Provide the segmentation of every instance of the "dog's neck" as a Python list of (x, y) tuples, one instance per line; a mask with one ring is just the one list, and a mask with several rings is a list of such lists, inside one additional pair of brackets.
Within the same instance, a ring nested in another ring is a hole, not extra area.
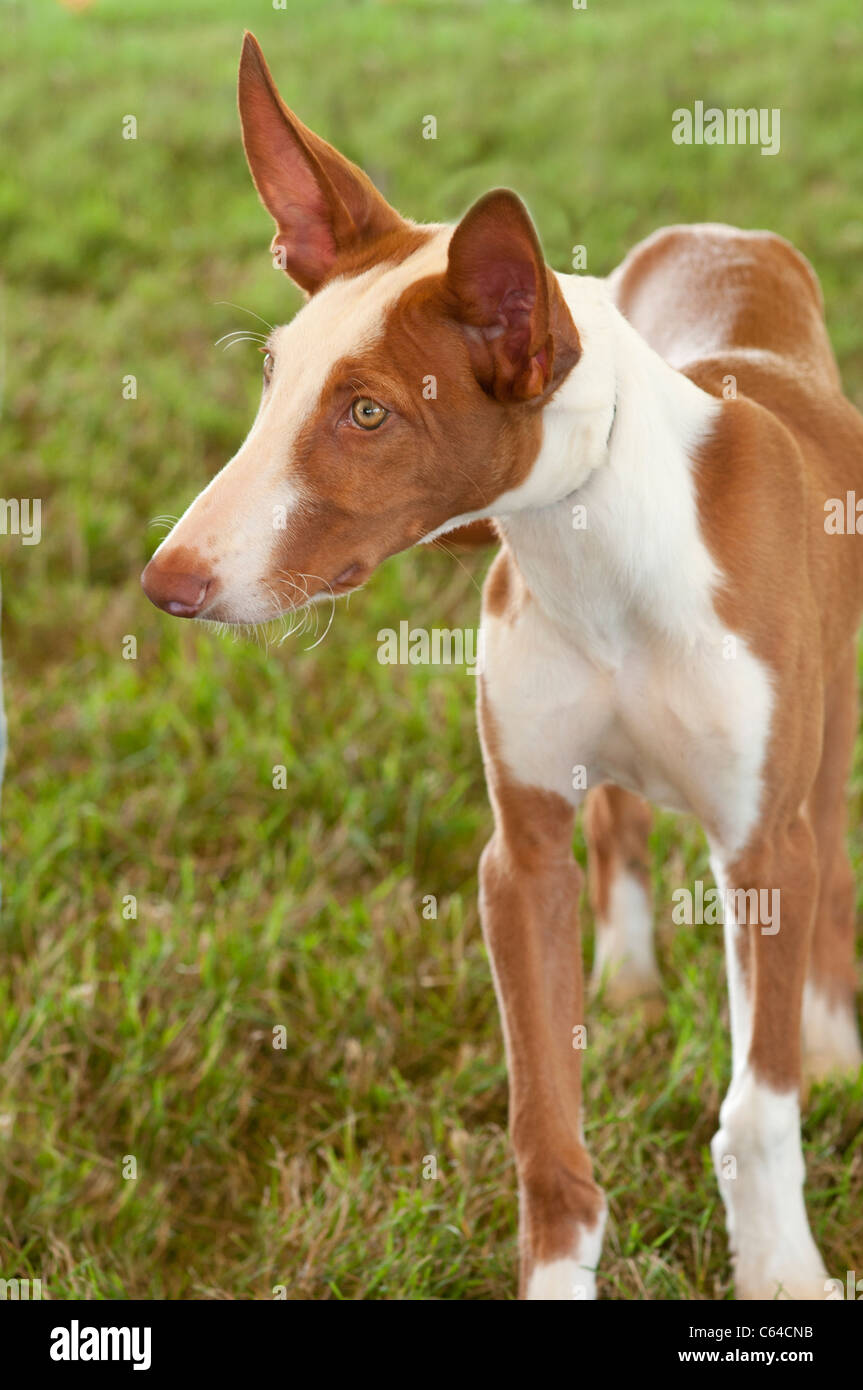
[(662, 360), (620, 315), (602, 281), (563, 275), (559, 280), (582, 341), (583, 357), (544, 411), (542, 447), (527, 485), (530, 504), (508, 508), (495, 518), (532, 595), (546, 613), (599, 662), (615, 665), (630, 634), (647, 629), (689, 642), (698, 636), (716, 572), (699, 534), (693, 463), (699, 446), (711, 433), (719, 403)]

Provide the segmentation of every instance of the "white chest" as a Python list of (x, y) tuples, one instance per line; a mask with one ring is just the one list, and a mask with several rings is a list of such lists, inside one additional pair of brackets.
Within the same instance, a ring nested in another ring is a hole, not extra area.
[(495, 618), (485, 619), (486, 687), (503, 759), (517, 782), (555, 792), (577, 804), (591, 787), (610, 781), (672, 810), (694, 812), (713, 840), (730, 851), (742, 846), (759, 813), (761, 776), (770, 728), (771, 691), (768, 673), (740, 640), (722, 630), (718, 621), (690, 645), (676, 644), (651, 632), (631, 641), (609, 662), (607, 642), (598, 651), (578, 647), (549, 621), (534, 602), (528, 603), (514, 624)]

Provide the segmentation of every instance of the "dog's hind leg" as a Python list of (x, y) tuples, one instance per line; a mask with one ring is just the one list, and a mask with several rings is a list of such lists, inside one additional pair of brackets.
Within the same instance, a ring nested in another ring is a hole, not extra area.
[(647, 840), (652, 818), (648, 804), (638, 796), (608, 783), (591, 791), (585, 804), (584, 825), (588, 854), (588, 880), (590, 899), (595, 921), (595, 945), (591, 987), (615, 1008), (637, 1000), (645, 1003), (651, 1012), (661, 1011), (663, 993), (653, 945), (653, 912), (648, 866)]
[(819, 861), (820, 879), (815, 924), (803, 1008), (803, 1064), (806, 1080), (817, 1080), (832, 1072), (856, 1073), (863, 1061), (855, 1007), (856, 974), (854, 956), (855, 918), (855, 886), (845, 840), (847, 816), (848, 776), (858, 724), (856, 650), (851, 646), (826, 694), (823, 749), (817, 778), (808, 802), (809, 817), (815, 836)]

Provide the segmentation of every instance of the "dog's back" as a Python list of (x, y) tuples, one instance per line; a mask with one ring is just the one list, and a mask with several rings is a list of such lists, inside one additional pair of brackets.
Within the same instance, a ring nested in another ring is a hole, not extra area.
[[(713, 449), (701, 461), (703, 521), (708, 532), (720, 517), (725, 534), (721, 545), (747, 551), (739, 566), (749, 583), (775, 578), (777, 553), (798, 570), (791, 589), (796, 589), (805, 565), (820, 615), (822, 638), (827, 650), (854, 629), (863, 603), (863, 513), (838, 533), (830, 524), (831, 502), (841, 503), (844, 516), (849, 493), (863, 505), (863, 418), (844, 396), (826, 327), (820, 286), (810, 263), (786, 240), (770, 232), (744, 231), (715, 223), (663, 228), (635, 247), (608, 279), (617, 307), (660, 355), (706, 391), (739, 407), (725, 411)], [(727, 532), (738, 532), (737, 547)]]
[(682, 370), (695, 363), (732, 355), (753, 361), (767, 352), (777, 359), (772, 366), (818, 382), (821, 390), (841, 391), (839, 376), (825, 327), (821, 289), (812, 267), (790, 243), (770, 232), (745, 231), (719, 224), (695, 224), (663, 228), (634, 247), (608, 280), (619, 308), (642, 335), (670, 364)]

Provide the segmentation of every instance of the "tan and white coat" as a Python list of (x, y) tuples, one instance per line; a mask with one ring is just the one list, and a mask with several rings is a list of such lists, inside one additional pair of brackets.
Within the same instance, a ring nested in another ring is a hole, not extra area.
[[(484, 588), (485, 669), (479, 681), (479, 724), (496, 828), (481, 863), (481, 910), (508, 1050), (511, 1128), (520, 1186), (522, 1293), (529, 1298), (592, 1297), (606, 1208), (582, 1136), (579, 1052), (571, 1038), (585, 1017), (578, 921), (580, 872), (571, 854), (575, 813), (584, 799), (591, 895), (599, 930), (595, 977), (612, 999), (653, 998), (661, 987), (653, 953), (647, 866), (648, 801), (696, 815), (705, 828), (719, 885), (779, 892), (780, 930), (730, 916), (725, 920), (734, 1070), (712, 1149), (726, 1208), (739, 1297), (824, 1297), (826, 1273), (806, 1222), (799, 1126), (801, 1069), (857, 1068), (862, 1060), (854, 1010), (854, 888), (844, 844), (846, 779), (856, 728), (856, 633), (863, 604), (863, 541), (826, 533), (824, 502), (863, 486), (863, 421), (842, 395), (814, 272), (790, 244), (771, 234), (711, 225), (667, 228), (636, 247), (607, 281), (550, 272), (523, 204), (505, 189), (485, 196), (456, 227), (421, 227), (399, 218), (363, 176), (283, 106), (256, 42), (247, 35), (240, 72), (240, 112), (252, 176), (278, 227), (274, 246), (310, 300), (292, 322), (271, 335), (261, 409), (244, 446), (186, 513), (147, 566), (142, 582), (152, 600), (176, 615), (253, 623), (362, 584), (383, 559), (410, 545), (492, 517), (502, 545)], [(375, 407), (367, 429), (357, 400)]]

